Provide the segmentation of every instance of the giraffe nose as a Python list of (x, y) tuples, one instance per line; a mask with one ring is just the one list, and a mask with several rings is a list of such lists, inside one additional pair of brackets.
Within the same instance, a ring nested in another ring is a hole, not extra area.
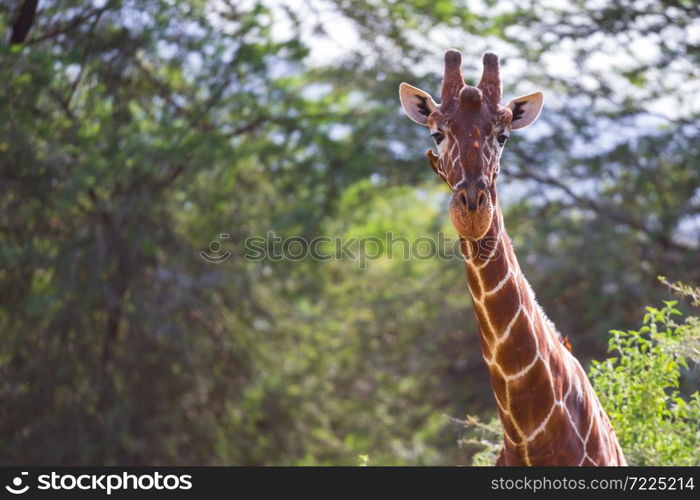
[(476, 189), (462, 188), (457, 191), (456, 196), (457, 201), (465, 208), (469, 211), (475, 211), (483, 209), (487, 203), (488, 197), (485, 189)]

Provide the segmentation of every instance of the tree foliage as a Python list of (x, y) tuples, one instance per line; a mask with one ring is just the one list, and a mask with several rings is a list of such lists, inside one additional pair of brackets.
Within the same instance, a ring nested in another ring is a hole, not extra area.
[(633, 465), (699, 465), (700, 460), (700, 392), (696, 391), (687, 398), (682, 397), (680, 390), (681, 372), (692, 364), (696, 367), (700, 359), (700, 318), (691, 315), (679, 324), (673, 317), (681, 314), (675, 301), (665, 301), (663, 308), (648, 307), (641, 329), (625, 331), (613, 330), (609, 345), (613, 356), (602, 362), (594, 361), (591, 371), (592, 380), (607, 412), (629, 463)]
[[(697, 5), (683, 0), (622, 7), (618, 2), (571, 2), (565, 7), (524, 0), (504, 6), (495, 2), (317, 0), (310, 2), (155, 0), (40, 1), (32, 18), (30, 0), (12, 0), (0, 6), (0, 305), (0, 455), (4, 464), (356, 464), (358, 455), (369, 455), (371, 464), (467, 463), (472, 451), (454, 445), (459, 436), (446, 416), (493, 412), (493, 401), (459, 261), (378, 259), (362, 270), (354, 260), (251, 261), (244, 259), (246, 238), (273, 231), (279, 236), (383, 236), (388, 232), (411, 239), (452, 233), (444, 206), (447, 194), (424, 162), (429, 136), (400, 114), (396, 88), (402, 80), (437, 91), (442, 51), (452, 45), (463, 50), (468, 80), (477, 77), (481, 52), (487, 48), (501, 53), (507, 96), (544, 88), (547, 101), (541, 126), (514, 140), (502, 161), (501, 189), (508, 229), (523, 267), (543, 305), (583, 358), (604, 356), (604, 331), (634, 327), (640, 304), (656, 302), (665, 292), (653, 278), (659, 274), (700, 283), (697, 253), (700, 243), (697, 102), (692, 100), (698, 81)], [(207, 262), (198, 254), (219, 239), (231, 256), (219, 265)], [(353, 44), (336, 39), (349, 31), (357, 34)]]

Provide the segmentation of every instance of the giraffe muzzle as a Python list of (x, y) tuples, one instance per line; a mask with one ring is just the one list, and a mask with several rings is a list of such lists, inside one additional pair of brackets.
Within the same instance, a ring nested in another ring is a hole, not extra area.
[(487, 190), (480, 186), (472, 185), (457, 188), (451, 198), (449, 210), (452, 223), (459, 234), (464, 237), (478, 240), (481, 239), (488, 230), (491, 224), (493, 213), (493, 204), (490, 196)]

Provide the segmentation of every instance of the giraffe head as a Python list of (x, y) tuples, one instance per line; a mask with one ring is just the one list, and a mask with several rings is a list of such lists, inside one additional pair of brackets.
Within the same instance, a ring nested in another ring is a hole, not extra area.
[(453, 225), (462, 237), (478, 240), (482, 238), (490, 228), (496, 206), (496, 193), (495, 180), (498, 174), (500, 156), (511, 130), (523, 128), (534, 122), (540, 113), (543, 101), (542, 93), (538, 92), (511, 100), (505, 107), (501, 105), (502, 95), (498, 56), (492, 53), (485, 53), (483, 57), (483, 74), (476, 88), (465, 84), (461, 69), (461, 52), (449, 49), (445, 54), (445, 68), (441, 94), (441, 103), (437, 104), (429, 94), (406, 83), (400, 84), (400, 98), (404, 111), (413, 121), (428, 127), (437, 147), (437, 154), (430, 149), (427, 154), (431, 167), (449, 185), (453, 192), (450, 202), (450, 215)]

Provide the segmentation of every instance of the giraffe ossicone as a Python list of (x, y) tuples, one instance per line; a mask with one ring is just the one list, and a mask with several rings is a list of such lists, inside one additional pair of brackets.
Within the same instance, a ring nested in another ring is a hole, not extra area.
[[(431, 167), (453, 190), (449, 206), (450, 218), (461, 239), (461, 249), (465, 258), (467, 281), (479, 327), (483, 357), (489, 371), (496, 402), (505, 437), (496, 465), (627, 465), (610, 423), (581, 365), (571, 353), (570, 348), (540, 307), (529, 284), (523, 275), (506, 232), (497, 196), (496, 185), (501, 154), (511, 131), (529, 126), (537, 119), (544, 103), (542, 93), (538, 92), (513, 99), (506, 106), (501, 105), (502, 91), (498, 57), (492, 53), (483, 54), (483, 74), (477, 86), (466, 85), (462, 75), (460, 51), (452, 49), (445, 52), (445, 68), (439, 105), (427, 92), (405, 83), (400, 84), (400, 100), (408, 117), (429, 129), (437, 149), (426, 152)], [(483, 252), (484, 242), (489, 242), (488, 251)]]

